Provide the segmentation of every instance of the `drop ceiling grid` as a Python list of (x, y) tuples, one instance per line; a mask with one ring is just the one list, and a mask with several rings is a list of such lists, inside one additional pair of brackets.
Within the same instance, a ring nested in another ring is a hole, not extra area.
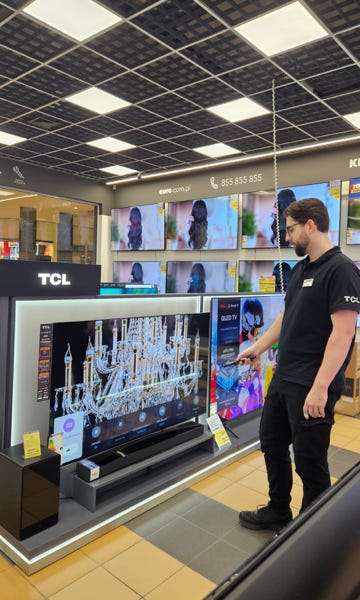
[[(325, 139), (334, 139), (358, 132), (340, 115), (360, 110), (360, 13), (357, 0), (304, 0), (304, 4), (329, 33), (326, 38), (268, 58), (234, 31), (234, 26), (289, 3), (283, 0), (97, 0), (123, 18), (120, 23), (81, 44), (31, 18), (21, 11), (28, 2), (20, 0), (0, 0), (0, 130), (29, 138), (17, 146), (0, 146), (0, 156), (104, 181), (113, 178), (99, 169), (117, 164), (145, 173), (202, 163), (206, 159), (193, 148), (223, 141), (246, 155), (272, 148), (272, 115), (231, 124), (205, 110), (214, 104), (249, 96), (267, 108), (272, 109), (272, 82), (275, 78), (278, 148)], [(63, 98), (91, 86), (96, 86), (130, 101), (129, 107), (101, 116), (67, 102)], [(88, 146), (88, 142), (109, 135), (136, 145), (132, 150), (114, 153)]]

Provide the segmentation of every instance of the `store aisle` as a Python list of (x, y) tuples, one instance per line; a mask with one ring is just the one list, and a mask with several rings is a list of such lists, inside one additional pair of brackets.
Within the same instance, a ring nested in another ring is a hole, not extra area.
[[(0, 587), (2, 600), (98, 600), (102, 598), (109, 600), (202, 600), (217, 584), (275, 535), (271, 532), (259, 532), (243, 529), (238, 524), (238, 512), (266, 502), (267, 481), (262, 454), (257, 451), (239, 460), (131, 521), (31, 576), (27, 576), (0, 553)], [(331, 438), (330, 464), (334, 482), (360, 459), (360, 419), (337, 415)], [(298, 513), (301, 500), (301, 488), (299, 479), (295, 473), (292, 506), (294, 514)]]

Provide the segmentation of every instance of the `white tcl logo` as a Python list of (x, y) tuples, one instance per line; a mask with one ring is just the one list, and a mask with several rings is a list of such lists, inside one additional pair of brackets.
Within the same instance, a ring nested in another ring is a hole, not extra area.
[(55, 286), (61, 285), (63, 286), (67, 285), (71, 285), (71, 282), (67, 280), (67, 275), (65, 274), (53, 273), (52, 274), (48, 273), (38, 273), (38, 276), (41, 280), (41, 284), (44, 285), (50, 285), (48, 284)]
[(360, 158), (352, 158), (350, 159), (349, 160), (349, 168), (360, 167)]
[(358, 297), (350, 296), (344, 296), (345, 301), (348, 302), (359, 304), (360, 304)]

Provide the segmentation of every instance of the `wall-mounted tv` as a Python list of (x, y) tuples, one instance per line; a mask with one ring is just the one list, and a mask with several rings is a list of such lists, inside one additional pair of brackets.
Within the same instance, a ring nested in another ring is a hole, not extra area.
[(347, 227), (347, 244), (355, 245), (356, 244), (360, 244), (360, 178), (354, 178), (350, 179), (349, 186), (348, 210)]
[(253, 343), (254, 339), (263, 334), (283, 309), (284, 299), (283, 294), (265, 294), (234, 297), (212, 298), (211, 303), (210, 384), (210, 414), (218, 413), (221, 418), (228, 420), (234, 419), (257, 410), (262, 406), (267, 389), (272, 377), (277, 355), (277, 345), (262, 355), (260, 369), (256, 370), (250, 365), (238, 365), (226, 366), (236, 359), (240, 351)]
[(226, 250), (237, 249), (239, 202), (238, 195), (230, 195), (189, 201), (173, 202), (168, 204), (167, 221), (167, 249), (178, 250)]
[(281, 284), (280, 263), (278, 260), (274, 261), (266, 260), (256, 260), (250, 261), (240, 260), (238, 264), (238, 291), (243, 293), (265, 291), (279, 292), (286, 291), (288, 282), (291, 274), (292, 269), (298, 261), (296, 260), (285, 260), (281, 261), (283, 291)]
[(164, 203), (153, 204), (111, 209), (111, 228), (112, 250), (117, 251), (158, 250), (164, 250), (165, 245), (164, 230)]
[[(264, 191), (250, 192), (242, 194), (242, 248), (273, 248), (278, 246), (275, 200), (275, 191)], [(330, 220), (329, 236), (333, 244), (338, 245), (339, 239), (341, 184), (340, 180), (332, 180), (334, 181), (282, 188), (278, 188), (279, 229), (280, 247), (286, 247), (291, 245), (286, 239), (286, 223), (282, 213), (291, 202), (308, 198), (317, 198), (324, 202), (329, 212)]]
[(124, 283), (126, 282), (157, 285), (159, 293), (165, 293), (166, 281), (166, 262), (150, 261), (137, 261), (133, 262), (129, 261), (113, 261), (113, 279), (114, 283), (120, 282)]
[(196, 417), (206, 412), (209, 323), (209, 313), (125, 318), (122, 314), (119, 318), (89, 321), (42, 324), (40, 334), (39, 373), (39, 385), (42, 389), (41, 400), (50, 400), (49, 434), (63, 433), (63, 464), (128, 442)]
[(166, 282), (166, 293), (215, 293), (234, 292), (236, 279), (236, 265), (235, 261), (227, 262), (222, 262), (198, 261), (194, 262), (186, 261), (167, 261)]

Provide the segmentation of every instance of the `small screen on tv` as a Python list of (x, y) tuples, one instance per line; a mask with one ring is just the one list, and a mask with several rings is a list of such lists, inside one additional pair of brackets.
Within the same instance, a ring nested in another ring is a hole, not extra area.
[(249, 261), (239, 260), (238, 291), (243, 293), (254, 292), (285, 292), (291, 275), (292, 270), (298, 260), (275, 261), (265, 260), (257, 260)]
[(164, 231), (164, 203), (146, 205), (112, 209), (111, 211), (112, 243), (112, 250), (117, 251), (158, 250), (163, 250), (165, 246)]
[(353, 178), (355, 179), (350, 179), (349, 186), (348, 210), (347, 227), (347, 244), (352, 245), (360, 244), (360, 178)]
[(115, 261), (112, 263), (113, 267), (113, 282), (130, 283), (150, 284), (155, 285), (158, 289), (159, 293), (165, 293), (166, 279), (166, 265), (164, 262), (150, 261), (137, 261), (133, 262), (129, 261)]
[(286, 220), (282, 214), (285, 209), (291, 202), (308, 198), (318, 198), (325, 204), (328, 210), (330, 219), (329, 237), (335, 246), (339, 241), (341, 183), (339, 179), (328, 182), (279, 188), (278, 193), (278, 222), (276, 212), (275, 191), (266, 191), (250, 192), (242, 194), (242, 248), (260, 248), (287, 247), (291, 245), (286, 238)]
[(63, 434), (62, 464), (123, 444), (164, 428), (192, 419), (206, 412), (209, 323), (209, 313), (146, 317), (118, 318), (102, 320), (46, 324), (42, 325), (40, 333), (39, 378), (38, 386), (42, 387), (42, 400), (50, 399), (49, 434)]
[(167, 225), (167, 250), (226, 250), (237, 249), (238, 231), (238, 211), (239, 204), (238, 195), (232, 195), (211, 198), (199, 199), (191, 201), (173, 202), (168, 204)]
[(233, 365), (240, 351), (251, 345), (255, 340), (264, 333), (283, 309), (284, 298), (282, 294), (257, 295), (228, 298), (212, 298), (211, 303), (210, 386), (210, 414), (218, 413), (221, 418), (231, 420), (255, 411), (262, 407), (266, 393), (274, 371), (277, 355), (277, 348), (276, 344), (261, 356), (261, 369), (256, 369), (251, 365)]
[(167, 293), (216, 293), (235, 292), (236, 270), (236, 262), (212, 262), (206, 261), (198, 262), (178, 261), (170, 262), (167, 263), (166, 282), (166, 289)]

